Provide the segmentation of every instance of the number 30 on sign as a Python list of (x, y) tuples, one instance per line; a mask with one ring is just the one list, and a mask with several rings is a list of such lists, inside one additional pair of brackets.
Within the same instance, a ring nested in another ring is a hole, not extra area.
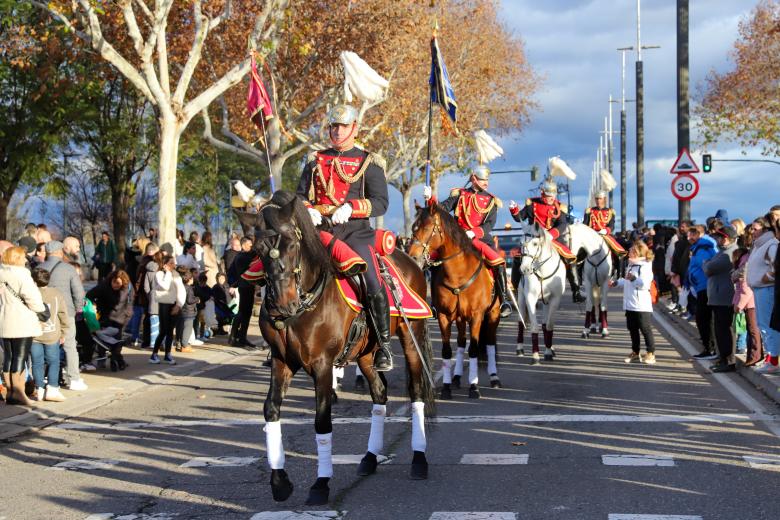
[(686, 174), (682, 174), (676, 176), (672, 182), (671, 187), (672, 194), (679, 200), (686, 201), (693, 199), (698, 194), (699, 188), (699, 183), (695, 177)]

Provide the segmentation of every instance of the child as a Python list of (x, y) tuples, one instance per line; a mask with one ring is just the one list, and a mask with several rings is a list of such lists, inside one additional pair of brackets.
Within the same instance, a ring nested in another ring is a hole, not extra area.
[(185, 300), (178, 317), (176, 331), (178, 342), (179, 344), (176, 350), (185, 353), (194, 351), (190, 345), (190, 339), (193, 333), (193, 326), (194, 320), (197, 315), (197, 307), (198, 299), (195, 293), (193, 285), (194, 280), (192, 271), (187, 270), (182, 273), (181, 279), (184, 285), (186, 295)]
[(228, 286), (226, 274), (221, 272), (217, 274), (217, 282), (212, 288), (212, 292), (215, 305), (215, 311), (218, 322), (218, 328), (214, 335), (228, 335), (224, 328), (225, 323), (231, 323), (234, 317), (234, 313), (230, 307), (231, 299), (231, 292), (233, 289)]
[[(609, 284), (613, 286), (623, 286), (623, 306), (626, 314), (627, 326), (631, 337), (632, 347), (632, 353), (625, 359), (625, 363), (634, 363), (643, 362), (647, 364), (652, 364), (656, 363), (654, 341), (651, 323), (653, 309), (650, 289), (653, 281), (652, 262), (654, 257), (653, 253), (643, 241), (636, 241), (629, 250), (625, 277)], [(647, 354), (642, 358), (640, 354), (640, 331), (644, 339)]]
[(745, 277), (746, 265), (749, 258), (749, 251), (745, 248), (737, 248), (734, 252), (732, 257), (734, 268), (730, 279), (734, 282), (735, 292), (732, 302), (734, 306), (737, 338), (737, 351), (743, 350), (746, 355), (745, 366), (753, 366), (760, 363), (763, 359), (763, 348), (760, 331), (757, 323), (755, 303), (753, 291), (747, 283)]
[[(48, 401), (61, 402), (65, 400), (59, 388), (60, 366), (60, 346), (63, 342), (69, 324), (68, 310), (62, 293), (53, 287), (48, 287), (50, 276), (49, 271), (41, 268), (33, 268), (32, 277), (39, 289), (44, 303), (50, 308), (50, 318), (45, 322), (41, 322), (42, 334), (34, 339), (31, 347), (32, 369), (36, 389), (36, 397), (38, 401)], [(45, 370), (47, 364), (49, 369)]]
[(207, 273), (201, 273), (198, 277), (198, 283), (194, 289), (195, 293), (199, 300), (197, 304), (197, 316), (194, 323), (196, 336), (199, 340), (204, 340), (209, 338), (212, 332), (206, 327), (205, 308), (208, 301), (212, 299), (212, 291), (208, 284), (208, 277)]

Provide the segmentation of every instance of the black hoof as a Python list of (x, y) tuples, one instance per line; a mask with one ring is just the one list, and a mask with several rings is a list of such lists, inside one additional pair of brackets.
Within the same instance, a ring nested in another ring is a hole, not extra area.
[(468, 396), (469, 398), (478, 399), (481, 397), (479, 390), (476, 384), (472, 384), (469, 388), (469, 392)]
[(361, 460), (357, 470), (357, 476), (367, 476), (371, 475), (375, 473), (378, 465), (378, 463), (376, 455), (369, 451)]
[(327, 504), (329, 496), (329, 488), (328, 483), (330, 479), (321, 477), (316, 480), (314, 484), (310, 489), (305, 505), (310, 506), (318, 506)]
[(440, 399), (445, 400), (451, 400), (452, 398), (451, 385), (446, 383), (442, 385), (442, 388), (440, 394)]
[(544, 356), (544, 360), (547, 361), (553, 361), (554, 359), (554, 355), (550, 354), (545, 354)]
[(413, 480), (426, 480), (428, 477), (428, 464), (424, 452), (414, 451), (412, 464), (410, 471), (410, 478)]
[(363, 376), (362, 375), (358, 375), (355, 380), (354, 386), (355, 390), (365, 390), (366, 386), (365, 385), (365, 380)]
[(461, 376), (459, 375), (454, 375), (452, 378), (452, 386), (456, 388), (461, 388)]
[(491, 377), (490, 384), (491, 388), (502, 388), (502, 385), (497, 375), (493, 374)]
[(275, 501), (280, 502), (287, 500), (293, 492), (294, 487), (283, 468), (278, 470), (272, 470), (270, 483), (272, 488), (272, 496)]
[(332, 390), (331, 393), (331, 400), (332, 404), (338, 404), (338, 395), (336, 391), (337, 390)]

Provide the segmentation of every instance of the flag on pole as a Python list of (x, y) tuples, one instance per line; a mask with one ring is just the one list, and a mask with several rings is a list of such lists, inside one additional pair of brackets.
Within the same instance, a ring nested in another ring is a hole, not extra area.
[(264, 131), (265, 122), (273, 117), (272, 105), (266, 89), (259, 74), (256, 63), (254, 53), (251, 57), (251, 63), (250, 80), (247, 101), (247, 109), (253, 123), (260, 129)]
[(437, 39), (435, 33), (431, 41), (431, 54), (432, 58), (430, 79), (429, 77), (431, 101), (436, 104), (440, 105), (452, 123), (456, 123), (457, 111), (457, 104), (454, 91), (449, 78), (446, 66), (439, 48)]

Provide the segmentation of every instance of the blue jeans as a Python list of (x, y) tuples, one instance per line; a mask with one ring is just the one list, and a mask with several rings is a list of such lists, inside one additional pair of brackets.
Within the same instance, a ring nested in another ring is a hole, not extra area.
[[(45, 375), (48, 376), (49, 387), (59, 387), (60, 355), (60, 346), (59, 342), (45, 345), (38, 342), (33, 342), (31, 347), (32, 367), (33, 376), (36, 387), (41, 388), (46, 386), (44, 382)], [(48, 365), (48, 371), (44, 371), (45, 365)]]
[(140, 329), (143, 316), (144, 312), (144, 306), (133, 305), (133, 313), (131, 318), (127, 326), (127, 330), (131, 336), (131, 339), (134, 341), (138, 340), (140, 333)]
[(776, 331), (770, 327), (770, 322), (774, 304), (774, 286), (753, 288), (756, 310), (758, 328), (759, 328), (763, 342), (765, 352), (771, 356), (777, 356), (780, 349), (780, 332)]
[(150, 315), (150, 347), (154, 346), (160, 330), (160, 324), (159, 315)]

